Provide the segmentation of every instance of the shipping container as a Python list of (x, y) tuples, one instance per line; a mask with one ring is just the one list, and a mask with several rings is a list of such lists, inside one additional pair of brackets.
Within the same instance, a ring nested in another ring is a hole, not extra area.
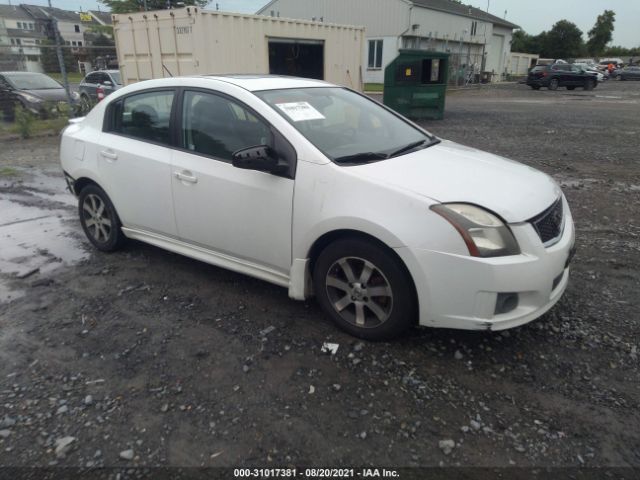
[(361, 63), (364, 41), (364, 28), (318, 22), (204, 10), (193, 7), (172, 10), (165, 10), (113, 15), (113, 23), (119, 64), (125, 85), (147, 79), (186, 75), (246, 73), (290, 75), (321, 79), (362, 91)]

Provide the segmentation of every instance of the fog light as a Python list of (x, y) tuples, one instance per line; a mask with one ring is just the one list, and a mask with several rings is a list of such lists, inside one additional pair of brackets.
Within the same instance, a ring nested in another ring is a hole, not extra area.
[(517, 308), (518, 304), (518, 293), (498, 293), (496, 301), (496, 304), (494, 313), (495, 315), (508, 313)]

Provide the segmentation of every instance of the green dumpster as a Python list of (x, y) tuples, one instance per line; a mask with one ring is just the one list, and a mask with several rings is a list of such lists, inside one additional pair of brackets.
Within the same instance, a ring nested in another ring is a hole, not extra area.
[(397, 58), (388, 65), (385, 70), (384, 92), (383, 103), (403, 115), (414, 120), (425, 119), (442, 119), (444, 115), (445, 96), (446, 92), (449, 54), (423, 50), (401, 49)]

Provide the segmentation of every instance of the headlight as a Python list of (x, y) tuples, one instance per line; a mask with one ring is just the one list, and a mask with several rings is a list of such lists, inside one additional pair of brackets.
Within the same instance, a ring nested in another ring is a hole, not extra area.
[(77, 101), (80, 97), (80, 95), (75, 91), (74, 91), (70, 93), (70, 96), (72, 100)]
[(520, 253), (519, 247), (509, 227), (495, 215), (479, 207), (470, 204), (457, 203), (453, 204), (440, 204), (432, 206), (432, 210), (446, 219), (462, 236), (469, 250), (470, 255), (478, 257), (492, 257), (512, 255), (516, 255)]
[(43, 99), (39, 97), (32, 95), (28, 93), (21, 93), (22, 98), (28, 102), (33, 103), (39, 103), (43, 102)]

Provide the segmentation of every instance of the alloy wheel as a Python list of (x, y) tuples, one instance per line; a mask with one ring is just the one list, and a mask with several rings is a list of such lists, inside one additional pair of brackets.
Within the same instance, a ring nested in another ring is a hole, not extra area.
[(330, 303), (338, 314), (347, 322), (359, 328), (371, 328), (379, 326), (387, 321), (393, 309), (393, 295), (390, 283), (384, 273), (370, 261), (356, 257), (343, 257), (334, 262), (327, 272), (325, 286)]
[(112, 231), (112, 223), (104, 202), (98, 195), (92, 193), (86, 196), (82, 206), (83, 220), (87, 230), (94, 240), (100, 243), (105, 243), (109, 241)]

